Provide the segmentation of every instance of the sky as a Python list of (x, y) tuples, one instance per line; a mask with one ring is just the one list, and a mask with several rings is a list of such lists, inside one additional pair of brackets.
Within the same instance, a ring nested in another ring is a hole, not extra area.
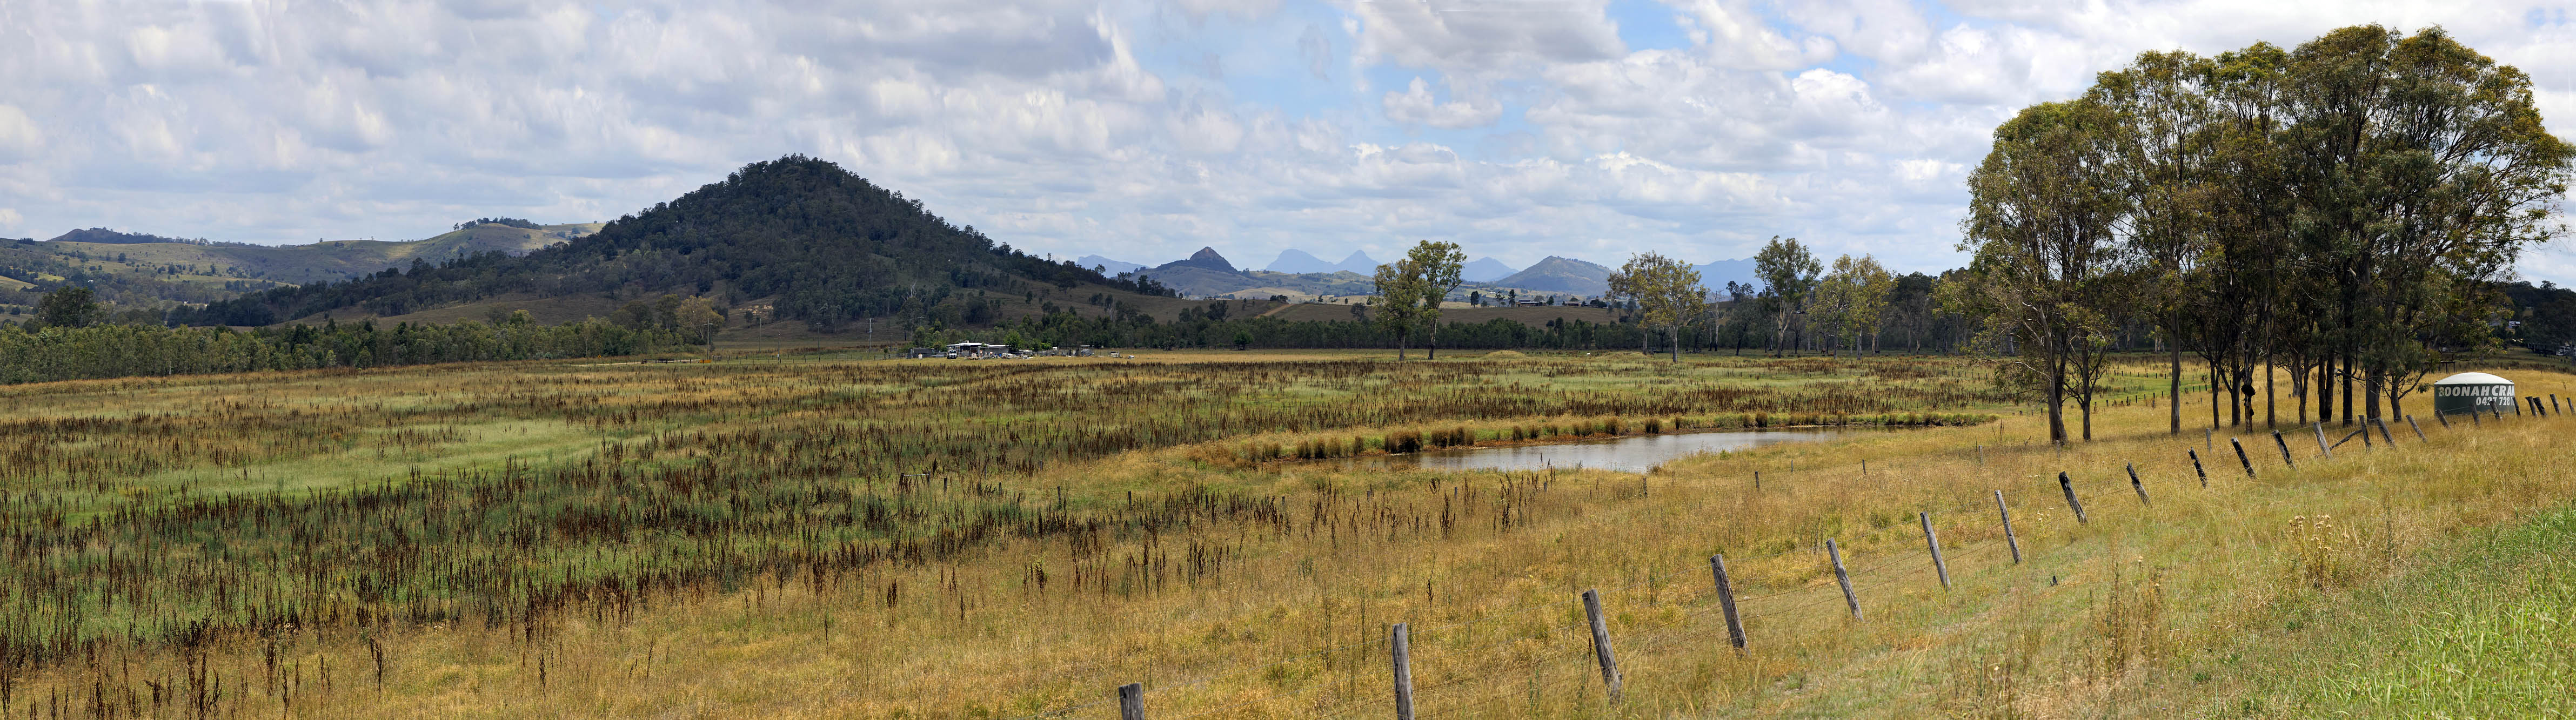
[[(2144, 50), (2225, 51), (2260, 41), (2292, 46), (2341, 25), (2442, 26), (2471, 47), (2532, 74), (2543, 115), (2563, 137), (2576, 121), (2576, 33), (2567, 2), (2172, 2), (1597, 0), (1116, 0), (555, 2), (550, 0), (279, 2), (0, 0), (0, 237), (48, 238), (77, 227), (263, 243), (426, 238), (472, 217), (513, 216), (549, 223), (613, 219), (718, 180), (740, 165), (793, 153), (824, 158), (1025, 251), (1159, 263), (1211, 246), (1240, 266), (1261, 267), (1290, 247), (1333, 261), (1357, 249), (1383, 260), (1426, 238), (1522, 266), (1554, 254), (1613, 264), (1644, 250), (1697, 262), (1748, 257), (1771, 236), (1799, 237), (1824, 256), (1872, 254), (1899, 272), (1955, 267), (1966, 172), (1986, 153), (1990, 130), (2023, 106), (2069, 97)], [(2576, 239), (2525, 254), (2523, 276), (2576, 285)]]

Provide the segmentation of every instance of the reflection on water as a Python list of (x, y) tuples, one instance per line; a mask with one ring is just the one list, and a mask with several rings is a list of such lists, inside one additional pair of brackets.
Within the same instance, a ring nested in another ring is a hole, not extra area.
[(1743, 449), (1776, 443), (1822, 441), (1850, 435), (1852, 430), (1762, 430), (1629, 436), (1613, 439), (1562, 444), (1493, 448), (1436, 450), (1364, 460), (1395, 469), (1474, 470), (1531, 470), (1579, 467), (1624, 472), (1644, 473), (1671, 460), (1696, 454)]

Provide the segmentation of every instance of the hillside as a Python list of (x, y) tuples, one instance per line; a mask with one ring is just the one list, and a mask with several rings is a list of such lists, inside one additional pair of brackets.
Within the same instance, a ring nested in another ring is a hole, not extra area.
[(278, 289), (210, 305), (183, 318), (191, 324), (262, 325), (329, 312), (360, 316), (397, 316), (505, 297), (539, 301), (587, 296), (622, 302), (669, 294), (710, 296), (727, 306), (768, 298), (775, 317), (829, 331), (871, 317), (950, 325), (982, 325), (996, 319), (995, 300), (1033, 295), (1042, 286), (1068, 290), (1089, 282), (1153, 295), (1152, 286), (1110, 280), (1068, 261), (1054, 264), (1013, 250), (968, 227), (953, 226), (913, 201), (820, 159), (790, 156), (745, 166), (721, 181), (608, 223), (596, 233), (514, 257), (498, 252), (475, 253), (434, 265), (423, 263), (350, 281)]
[(1550, 256), (1527, 268), (1489, 284), (1494, 287), (1517, 289), (1550, 293), (1569, 293), (1587, 296), (1597, 296), (1607, 292), (1607, 277), (1612, 272), (1611, 268), (1584, 261), (1556, 256)]
[(278, 246), (174, 238), (96, 228), (72, 230), (47, 241), (12, 241), (0, 256), (0, 289), (32, 286), (44, 291), (66, 283), (92, 286), (110, 301), (134, 307), (173, 302), (204, 303), (282, 286), (350, 279), (417, 261), (442, 262), (489, 251), (515, 255), (596, 232), (599, 222), (517, 227), (483, 222), (419, 241), (337, 241)]

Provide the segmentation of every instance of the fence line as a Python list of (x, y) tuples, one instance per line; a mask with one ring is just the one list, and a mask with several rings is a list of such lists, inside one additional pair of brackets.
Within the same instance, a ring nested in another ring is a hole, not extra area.
[[(1543, 653), (1531, 659), (1461, 675), (1415, 688), (1415, 699), (1454, 699), (1455, 691), (1481, 683), (1506, 679), (1505, 674), (1526, 671), (1539, 674), (1550, 664), (1576, 658), (1594, 650), (1589, 642), (1562, 650)], [(1693, 592), (1677, 604), (1706, 604), (1665, 621), (1606, 637), (1623, 642), (1633, 656), (1644, 650), (1663, 648), (1683, 637), (1677, 631), (1721, 608), (1714, 588)], [(1339, 652), (1387, 643), (1390, 639), (1381, 637), (1294, 656), (1276, 661), (1205, 676), (1176, 685), (1144, 689), (1148, 692), (1180, 692), (1205, 684)], [(1518, 616), (1539, 608), (1555, 606), (1563, 600), (1537, 600), (1471, 619), (1425, 628), (1410, 636), (1415, 640)], [(1853, 592), (1874, 591), (1936, 569), (1930, 563), (1882, 577), (1878, 573), (1906, 559), (1898, 552), (1863, 570), (1845, 573), (1852, 578), (1870, 577), (1876, 581), (1853, 588)], [(1540, 636), (1514, 635), (1499, 641), (1466, 648), (1461, 655), (1474, 656), (1527, 640), (1547, 640), (1589, 624), (1589, 620), (1549, 627)], [(1303, 695), (1326, 685), (1318, 682), (1282, 695), (1265, 695), (1181, 716), (1194, 718), (1227, 712), (1260, 702)], [(1839, 594), (1827, 594), (1799, 603), (1741, 616), (1740, 621), (1748, 622), (1811, 609), (1840, 598)], [(1738, 606), (1831, 587), (1819, 578), (1795, 587), (1734, 599)], [(1381, 698), (1357, 697), (1336, 706), (1324, 717), (1338, 717), (1363, 708), (1392, 703), (1392, 695)], [(1998, 537), (1955, 549), (1949, 557), (1957, 560), (1978, 557), (2011, 540)], [(2516, 417), (2552, 418), (2557, 417), (2536, 395), (2518, 401)], [(1537, 680), (1529, 690), (1537, 692), (1589, 675), (1580, 669), (1551, 678)], [(2118, 491), (2074, 492), (2070, 485), (2068, 494), (2080, 505), (2095, 505)], [(1114, 698), (1025, 717), (1062, 717), (1111, 703)], [(1663, 569), (1649, 566), (1643, 576), (1610, 591), (1620, 594), (1655, 580)], [(2365, 439), (2375, 423), (2393, 450), (2397, 444), (2382, 421), (2361, 420), (2355, 433)], [(1482, 707), (1512, 697), (1514, 688), (1450, 709), (1456, 711)], [(2242, 448), (2240, 436), (2230, 436), (2249, 482), (2256, 479), (2249, 456)], [(2139, 490), (2139, 507), (2149, 506), (2133, 462), (2127, 467), (2133, 488)], [(2281, 450), (2285, 467), (2296, 471), (2295, 461), (2285, 442), (2275, 433), (2276, 446)], [(2430, 440), (2409, 415), (2405, 418), (2422, 443)], [(2314, 460), (2329, 461), (2335, 459), (2329, 446), (2321, 448)], [(2445, 429), (2457, 430), (2442, 413), (2435, 413)], [(1793, 550), (1766, 557), (1779, 558), (1804, 552)], [(1935, 455), (1965, 455), (1972, 451), (1956, 450)], [(2188, 452), (2196, 470), (2199, 466), (2197, 452)], [(1826, 473), (1828, 469), (1810, 467), (1805, 473)], [(2522, 412), (2524, 403), (2533, 407), (2527, 416)], [(1983, 445), (1973, 451), (1982, 461)], [(2492, 413), (2500, 422), (2505, 416), (2498, 410)], [(2321, 434), (2324, 421), (2318, 422), (2314, 431)]]

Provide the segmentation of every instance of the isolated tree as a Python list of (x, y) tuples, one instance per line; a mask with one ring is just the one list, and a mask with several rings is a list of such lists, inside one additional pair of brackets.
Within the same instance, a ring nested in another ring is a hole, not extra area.
[(1463, 283), (1462, 275), (1465, 256), (1457, 244), (1422, 240), (1406, 256), (1418, 277), (1413, 280), (1419, 284), (1421, 295), (1420, 321), (1426, 325), (1426, 359), (1435, 359), (1442, 302)]
[(1399, 350), (1399, 361), (1405, 358), (1410, 336), (1421, 320), (1426, 285), (1422, 280), (1422, 272), (1415, 264), (1415, 260), (1409, 255), (1377, 267), (1374, 278), (1376, 298), (1373, 315), (1376, 323), (1396, 338)]
[(1774, 316), (1775, 328), (1773, 343), (1775, 357), (1781, 356), (1792, 316), (1798, 313), (1814, 287), (1822, 267), (1810, 251), (1795, 238), (1783, 239), (1775, 235), (1755, 257), (1757, 275), (1764, 283), (1763, 299), (1766, 311)]
[(64, 286), (43, 295), (36, 307), (36, 321), (44, 327), (81, 328), (97, 324), (104, 313), (102, 306), (96, 301), (94, 292), (91, 288), (80, 286)]
[(1683, 324), (1707, 311), (1706, 290), (1702, 285), (1699, 272), (1687, 264), (1652, 252), (1632, 256), (1608, 281), (1612, 296), (1626, 299), (1635, 303), (1640, 325), (1665, 328), (1669, 335), (1668, 343), (1672, 359), (1677, 364)]

